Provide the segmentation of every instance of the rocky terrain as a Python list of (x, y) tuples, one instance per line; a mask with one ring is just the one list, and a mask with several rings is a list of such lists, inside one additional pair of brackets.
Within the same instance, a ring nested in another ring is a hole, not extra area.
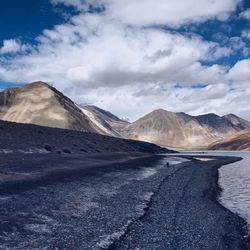
[(1, 138), (0, 143), (0, 151), (8, 153), (19, 151), (28, 153), (37, 152), (54, 152), (59, 154), (64, 153), (82, 153), (80, 154), (89, 153), (119, 152), (136, 153), (159, 153), (168, 152), (167, 150), (153, 144), (148, 143), (122, 139), (91, 133), (69, 130), (45, 127), (29, 124), (16, 123), (4, 121), (0, 121), (0, 134)]
[(237, 133), (227, 137), (212, 144), (209, 147), (210, 150), (250, 150), (250, 131), (248, 130), (244, 130)]
[(229, 157), (214, 157), (209, 161), (203, 161), (187, 159), (180, 156), (146, 155), (124, 161), (124, 157), (113, 153), (105, 156), (100, 154), (91, 155), (69, 154), (30, 154), (16, 153), (10, 154), (2, 153), (0, 159), (0, 208), (1, 212), (0, 229), (0, 249), (101, 249), (184, 249), (188, 250), (227, 249), (241, 250), (249, 248), (245, 230), (246, 222), (237, 215), (224, 208), (217, 202), (216, 197), (219, 191), (217, 183), (217, 169), (222, 165), (234, 162), (241, 159)]

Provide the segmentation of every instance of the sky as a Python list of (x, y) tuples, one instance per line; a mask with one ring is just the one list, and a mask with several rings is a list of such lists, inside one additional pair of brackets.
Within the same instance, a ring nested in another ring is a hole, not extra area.
[(49, 83), (80, 104), (91, 104), (110, 111), (119, 116), (133, 121), (153, 110), (161, 108), (175, 112), (185, 112), (192, 115), (211, 113), (222, 115), (233, 113), (250, 121), (250, 0), (95, 0), (9, 0), (0, 2), (0, 90), (40, 80)]

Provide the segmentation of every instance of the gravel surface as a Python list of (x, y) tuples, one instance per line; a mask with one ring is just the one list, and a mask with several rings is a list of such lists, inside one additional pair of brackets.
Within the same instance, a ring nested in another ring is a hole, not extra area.
[[(0, 174), (0, 249), (152, 249), (250, 249), (243, 237), (243, 232), (244, 221), (221, 206), (216, 200), (216, 196), (219, 190), (217, 186), (217, 167), (239, 159), (229, 157), (224, 159), (219, 157), (212, 161), (202, 162), (197, 160), (187, 161), (182, 158), (161, 156), (150, 156), (124, 161), (124, 157), (114, 155), (114, 161), (110, 163), (103, 157), (92, 156), (93, 164), (91, 164), (91, 156), (87, 161), (80, 156), (75, 155), (61, 156), (54, 154), (35, 154), (28, 156), (20, 154), (5, 158), (1, 157)], [(53, 171), (48, 171), (50, 165), (53, 166)]]

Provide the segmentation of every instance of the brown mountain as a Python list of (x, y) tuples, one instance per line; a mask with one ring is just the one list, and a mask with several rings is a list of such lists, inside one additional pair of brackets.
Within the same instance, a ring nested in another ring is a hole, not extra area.
[(184, 113), (176, 113), (167, 111), (160, 109), (161, 110), (156, 110), (150, 113), (124, 128), (121, 132), (124, 137), (134, 139), (151, 142), (164, 146), (179, 149), (193, 149), (206, 148), (212, 143), (225, 137), (241, 130), (239, 124), (235, 125), (229, 120), (224, 117), (221, 117), (214, 114), (208, 114), (200, 116), (191, 116)]
[(128, 125), (129, 123), (117, 117), (109, 112), (94, 106), (86, 106), (82, 107), (76, 104), (70, 99), (54, 88), (43, 82), (34, 82), (21, 87), (8, 89), (0, 93), (0, 120), (22, 123), (32, 124), (50, 127), (60, 128), (86, 132), (90, 132), (117, 137), (122, 137), (118, 130)]
[(250, 131), (248, 130), (244, 130), (225, 138), (210, 145), (209, 148), (211, 150), (250, 150)]
[(21, 123), (28, 123), (45, 126), (89, 132), (96, 132), (94, 127), (86, 116), (72, 101), (54, 88), (43, 82), (33, 82), (35, 83), (28, 84), (22, 87), (13, 88), (0, 92), (0, 120), (11, 121)]
[(160, 109), (152, 112), (141, 118), (130, 125), (123, 129), (122, 133), (124, 137), (153, 142), (160, 145), (176, 148), (193, 148), (205, 144), (209, 144), (214, 140), (205, 128), (194, 118), (184, 113), (174, 113)]

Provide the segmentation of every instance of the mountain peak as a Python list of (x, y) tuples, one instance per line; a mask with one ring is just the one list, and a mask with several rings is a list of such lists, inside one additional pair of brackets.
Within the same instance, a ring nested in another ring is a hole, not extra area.
[(157, 109), (156, 109), (151, 112), (151, 114), (155, 113), (153, 114), (162, 113), (168, 114), (166, 113), (170, 114), (174, 114), (175, 113), (161, 108)]
[(207, 113), (209, 114), (205, 114), (197, 116), (195, 117), (199, 118), (220, 118), (220, 116), (214, 113)]
[(240, 118), (236, 115), (232, 113), (230, 113), (228, 114), (223, 116), (223, 117), (228, 118), (238, 118), (236, 119)]
[(234, 114), (231, 113), (222, 117), (226, 119), (229, 121), (240, 130), (243, 129), (250, 129), (250, 122), (244, 119), (239, 117)]
[(41, 81), (34, 81), (36, 82), (32, 82), (25, 85), (23, 87), (27, 88), (34, 87), (44, 87), (51, 88), (51, 87), (48, 83)]

